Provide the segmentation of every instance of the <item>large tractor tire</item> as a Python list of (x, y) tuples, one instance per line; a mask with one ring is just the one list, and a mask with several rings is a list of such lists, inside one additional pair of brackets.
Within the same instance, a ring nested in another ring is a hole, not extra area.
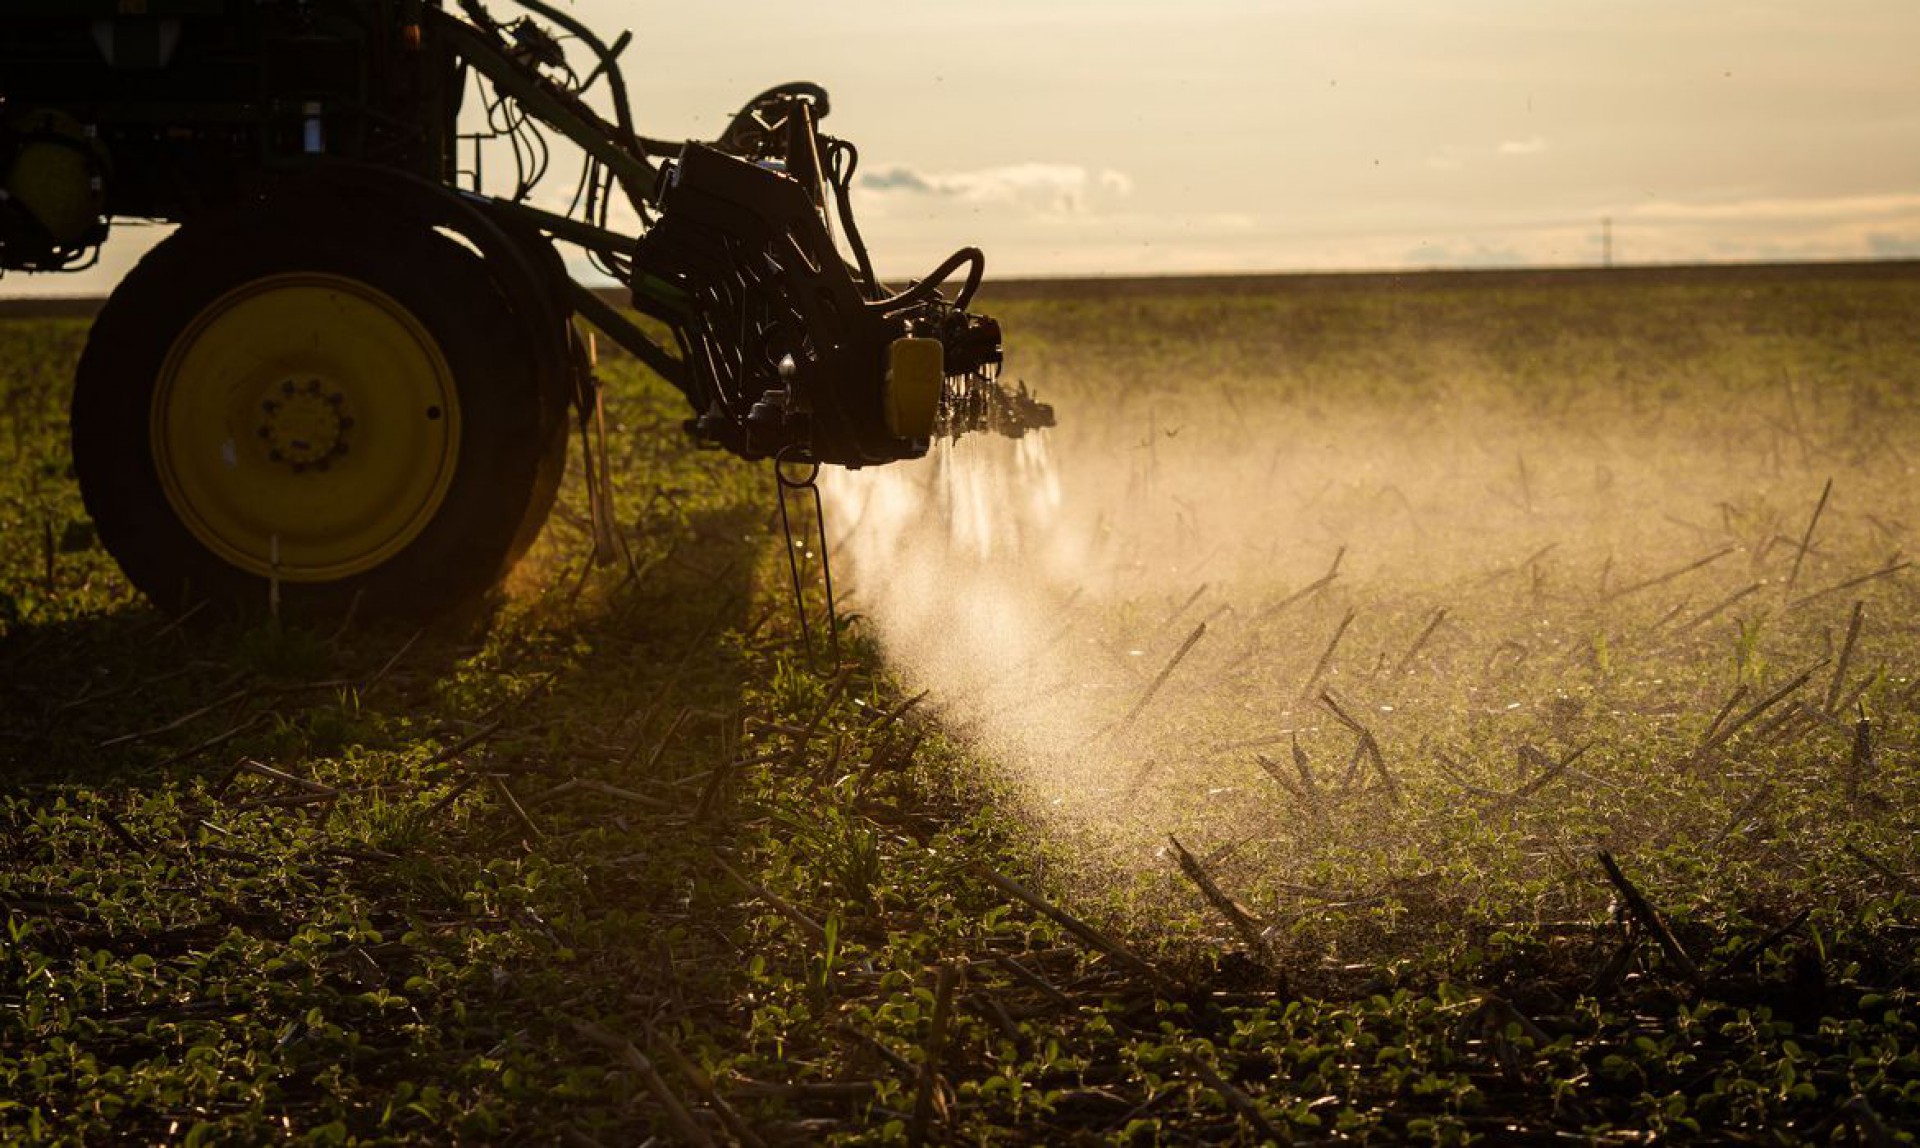
[(179, 611), (210, 604), (217, 615), (260, 616), (273, 605), (293, 618), (437, 615), (470, 603), (499, 582), (545, 521), (564, 465), (567, 432), (565, 380), (546, 378), (527, 313), (500, 287), (475, 251), (418, 222), (306, 202), (299, 209), (263, 207), (185, 226), (151, 252), (125, 279), (98, 316), (79, 364), (72, 408), (73, 456), (82, 493), (102, 540), (134, 584), (163, 609)]

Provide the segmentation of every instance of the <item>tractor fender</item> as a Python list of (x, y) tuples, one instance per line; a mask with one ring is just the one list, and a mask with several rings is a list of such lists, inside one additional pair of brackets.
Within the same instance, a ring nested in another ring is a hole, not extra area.
[(342, 196), (368, 200), (370, 209), (412, 218), (425, 226), (449, 230), (471, 245), (482, 257), (515, 315), (520, 318), (536, 358), (538, 379), (543, 391), (543, 410), (560, 419), (577, 396), (567, 285), (570, 281), (559, 256), (545, 236), (492, 214), (465, 194), (404, 171), (371, 164), (339, 161), (291, 173), (262, 184), (254, 200), (263, 206), (301, 209), (302, 202), (321, 195), (328, 210), (337, 211)]

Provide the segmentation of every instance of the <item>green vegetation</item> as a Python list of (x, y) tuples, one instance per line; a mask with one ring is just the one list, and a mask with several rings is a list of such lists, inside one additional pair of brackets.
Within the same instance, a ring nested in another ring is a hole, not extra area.
[[(1001, 306), (1026, 378), (1074, 417), (1197, 427), (1223, 410), (1484, 407), (1502, 419), (1623, 420), (1683, 438), (1804, 383), (1777, 498), (1733, 506), (1687, 556), (1606, 567), (1572, 545), (1500, 579), (1402, 577), (1390, 601), (1288, 572), (1246, 592), (1279, 629), (1215, 630), (1152, 703), (1152, 736), (1214, 746), (1221, 729), (1178, 724), (1210, 685), (1283, 700), (1247, 718), (1246, 740), (1311, 709), (1323, 720), (1288, 738), (1178, 774), (1164, 805), (1183, 845), (1142, 870), (1097, 831), (1065, 831), (1026, 805), (1030, 784), (978, 759), (882, 663), (871, 626), (852, 623), (841, 666), (816, 669), (796, 640), (770, 473), (683, 445), (676, 399), (624, 359), (608, 363), (622, 553), (596, 568), (578, 480), (495, 615), (432, 631), (209, 631), (165, 618), (134, 597), (92, 539), (65, 461), (65, 383), (85, 327), (68, 319), (0, 322), (0, 911), (0, 1138), (39, 1141), (573, 1142), (1136, 1142), (1640, 1140), (1649, 1133), (1717, 1142), (1907, 1143), (1920, 1116), (1920, 789), (1920, 611), (1896, 550), (1915, 529), (1905, 456), (1920, 421), (1920, 284), (1910, 281), (1671, 287), (1045, 298)], [(1158, 669), (1190, 629), (1146, 597), (1100, 608), (1130, 617)], [(1236, 668), (1225, 636), (1259, 636), (1293, 654)], [(1842, 503), (1815, 532), (1812, 473), (1836, 475)], [(1538, 608), (1469, 625), (1494, 600)], [(1329, 691), (1350, 719), (1336, 721), (1303, 681)], [(1659, 579), (1728, 545), (1725, 561)], [(1440, 608), (1457, 619), (1415, 642)]]

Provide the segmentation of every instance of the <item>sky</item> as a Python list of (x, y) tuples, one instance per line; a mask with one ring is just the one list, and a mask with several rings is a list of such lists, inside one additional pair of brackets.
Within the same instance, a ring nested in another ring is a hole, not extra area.
[[(810, 78), (831, 90), (834, 108), (822, 128), (861, 147), (856, 213), (882, 273), (904, 278), (968, 243), (986, 249), (990, 274), (1021, 277), (1596, 264), (1608, 219), (1616, 264), (1920, 257), (1920, 5), (1911, 0), (1535, 0), (970, 0), (966, 4), (911, 0), (752, 0), (694, 5), (612, 0), (556, 1), (610, 39), (623, 26), (636, 32), (625, 58), (639, 128), (652, 136), (710, 138), (749, 95), (781, 81)], [(128, 226), (88, 277), (0, 279), (0, 293), (102, 291), (158, 233)], [(562, 169), (543, 190), (564, 200), (571, 181)]]

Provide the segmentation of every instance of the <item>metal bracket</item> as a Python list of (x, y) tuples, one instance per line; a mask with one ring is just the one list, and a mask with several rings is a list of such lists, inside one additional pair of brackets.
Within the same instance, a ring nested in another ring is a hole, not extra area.
[[(822, 496), (817, 481), (821, 463), (787, 458), (788, 450), (775, 457), (774, 471), (783, 537), (802, 640), (809, 662), (818, 670), (819, 662), (814, 645), (788, 504), (788, 491), (804, 491), (811, 493), (826, 599), (829, 666), (837, 666), (841, 657), (840, 638)], [(804, 467), (803, 478), (789, 477), (787, 466)]]
[(592, 332), (580, 332), (576, 327), (574, 334), (576, 381), (576, 400), (582, 451), (582, 469), (587, 488), (587, 503), (594, 544), (592, 560), (597, 567), (609, 564), (619, 555), (607, 443), (604, 403), (604, 386), (594, 371), (597, 361), (597, 350)]

